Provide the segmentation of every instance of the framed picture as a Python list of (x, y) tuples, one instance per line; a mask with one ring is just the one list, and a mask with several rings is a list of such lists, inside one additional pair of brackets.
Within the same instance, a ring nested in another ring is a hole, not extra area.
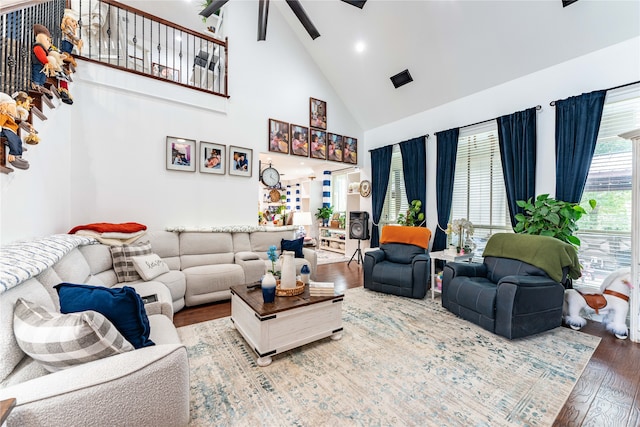
[(200, 141), (200, 151), (199, 172), (204, 173), (218, 174), (225, 175), (225, 170), (226, 146), (217, 144)]
[(343, 162), (353, 164), (357, 164), (357, 140), (358, 139), (344, 136), (343, 155)]
[(327, 153), (327, 160), (330, 160), (339, 162), (343, 161), (342, 157), (343, 147), (343, 137), (344, 136), (332, 133), (328, 133), (327, 140), (328, 138)]
[(290, 127), (291, 153), (293, 155), (308, 157), (309, 155), (309, 128), (297, 125), (291, 124)]
[(324, 131), (315, 129), (311, 129), (310, 134), (310, 157), (318, 159), (326, 159), (326, 139), (327, 133)]
[(284, 122), (272, 119), (269, 119), (269, 151), (274, 152), (288, 154), (289, 152), (289, 123)]
[(326, 102), (314, 98), (310, 98), (310, 126), (316, 128), (327, 130), (327, 113), (326, 111), (327, 107)]
[(166, 141), (166, 169), (173, 170), (191, 172), (195, 172), (196, 168), (196, 141), (188, 139), (167, 136)]
[(235, 175), (248, 177), (252, 177), (252, 149), (234, 146), (229, 146), (229, 175)]
[(152, 63), (152, 75), (172, 81), (179, 82), (180, 80), (180, 73), (178, 70), (156, 63)]

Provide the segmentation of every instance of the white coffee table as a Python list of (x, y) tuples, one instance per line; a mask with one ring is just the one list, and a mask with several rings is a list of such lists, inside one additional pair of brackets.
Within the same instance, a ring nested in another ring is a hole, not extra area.
[(310, 297), (308, 286), (303, 293), (297, 296), (287, 297), (276, 297), (274, 303), (264, 304), (261, 288), (257, 286), (240, 285), (231, 287), (231, 319), (235, 327), (258, 356), (257, 362), (258, 366), (268, 366), (272, 361), (272, 356), (326, 337), (336, 340), (342, 338), (342, 308), (343, 294), (328, 296)]
[(442, 260), (449, 262), (455, 262), (466, 261), (470, 262), (474, 255), (473, 253), (465, 254), (453, 254), (446, 251), (437, 251), (435, 252), (430, 252), (431, 264), (431, 294), (432, 300), (435, 299), (435, 293), (441, 293), (441, 290), (437, 290), (435, 284), (435, 262), (437, 259)]

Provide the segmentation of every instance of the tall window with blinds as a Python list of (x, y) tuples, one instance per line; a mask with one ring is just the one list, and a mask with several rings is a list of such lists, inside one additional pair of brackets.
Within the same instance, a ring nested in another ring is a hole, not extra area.
[(406, 214), (406, 212), (409, 206), (406, 195), (401, 152), (398, 145), (394, 144), (390, 169), (390, 174), (388, 186), (380, 222), (380, 225), (397, 223), (398, 215), (402, 213)]
[(477, 246), (476, 253), (481, 253), (489, 237), (496, 232), (512, 231), (508, 213), (507, 199), (501, 163), (496, 120), (480, 124), (461, 129), (459, 136), (451, 213), (451, 219), (466, 218), (474, 224), (474, 242)]
[[(599, 133), (594, 154), (583, 193), (581, 204), (589, 213), (581, 218), (578, 224), (580, 229), (577, 235), (581, 241), (579, 253), (584, 275), (576, 282), (578, 286), (599, 287), (605, 277), (615, 269), (631, 266), (632, 188), (632, 171), (633, 165), (632, 142), (621, 138), (617, 135), (640, 127), (640, 83), (607, 92)], [(591, 212), (588, 203), (591, 198), (597, 201), (596, 209)]]

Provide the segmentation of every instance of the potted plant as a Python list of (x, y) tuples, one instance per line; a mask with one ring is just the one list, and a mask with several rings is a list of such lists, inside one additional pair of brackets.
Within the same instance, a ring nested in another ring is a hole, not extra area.
[[(579, 247), (581, 242), (574, 234), (578, 229), (577, 222), (587, 211), (577, 203), (573, 203), (557, 200), (551, 197), (547, 194), (542, 194), (537, 197), (534, 202), (531, 198), (525, 202), (521, 200), (516, 202), (518, 206), (524, 209), (525, 213), (520, 213), (515, 216), (517, 223), (515, 227), (515, 232), (518, 233), (550, 236)], [(592, 210), (596, 207), (596, 201), (592, 199), (588, 201)]]
[(398, 215), (397, 223), (401, 225), (408, 226), (421, 226), (424, 222), (425, 217), (424, 213), (420, 212), (423, 203), (419, 200), (412, 200), (410, 207), (407, 211), (406, 216), (402, 213)]
[(333, 207), (331, 206), (324, 206), (319, 208), (318, 208), (316, 213), (315, 216), (318, 220), (322, 220), (322, 222), (323, 226), (327, 226), (328, 221), (333, 213)]

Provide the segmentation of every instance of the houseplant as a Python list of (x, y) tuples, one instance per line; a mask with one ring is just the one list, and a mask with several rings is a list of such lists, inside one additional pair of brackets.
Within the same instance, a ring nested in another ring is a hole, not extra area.
[(424, 222), (425, 214), (420, 211), (423, 203), (419, 200), (412, 200), (410, 207), (407, 211), (406, 216), (402, 213), (398, 215), (397, 223), (401, 225), (408, 226), (421, 226)]
[[(574, 234), (578, 229), (577, 222), (583, 215), (587, 213), (585, 209), (577, 203), (565, 202), (549, 197), (549, 194), (542, 194), (537, 197), (534, 202), (531, 198), (526, 201), (520, 200), (516, 202), (519, 207), (523, 208), (525, 212), (516, 214), (515, 218), (517, 221), (515, 228), (515, 233), (531, 234), (555, 237), (560, 240), (571, 244), (577, 247), (581, 244), (580, 240)], [(592, 199), (588, 201), (592, 210), (596, 207), (596, 201)]]
[(326, 226), (328, 221), (333, 213), (333, 207), (331, 206), (323, 206), (319, 208), (318, 208), (316, 213), (315, 216), (317, 219), (322, 220), (323, 226)]

